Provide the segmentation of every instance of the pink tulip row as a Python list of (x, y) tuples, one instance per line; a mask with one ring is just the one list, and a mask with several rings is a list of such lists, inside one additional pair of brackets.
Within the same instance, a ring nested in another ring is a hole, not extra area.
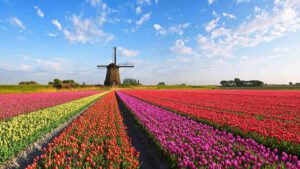
[[(276, 147), (277, 144), (281, 144), (281, 146), (291, 150), (290, 152), (297, 153), (299, 154), (300, 146), (300, 124), (300, 92), (296, 91), (264, 91), (230, 90), (205, 90), (201, 91), (191, 90), (186, 90), (138, 91), (131, 90), (133, 91), (126, 91), (126, 93), (144, 100), (176, 111), (193, 118), (217, 124), (221, 126), (227, 126), (239, 130), (244, 133), (255, 139), (260, 139), (270, 146)], [(267, 143), (266, 139), (273, 139), (271, 143)], [(255, 137), (250, 136), (251, 133), (256, 133)], [(288, 144), (285, 143), (287, 140)]]
[(300, 168), (300, 162), (297, 156), (288, 155), (286, 152), (279, 153), (276, 148), (274, 151), (258, 143), (251, 139), (246, 139), (239, 136), (235, 136), (229, 133), (215, 129), (208, 125), (198, 123), (190, 119), (142, 101), (134, 97), (118, 92), (118, 94), (132, 112), (161, 146), (163, 150), (169, 153), (171, 157), (175, 158), (177, 162), (177, 166), (180, 168), (233, 168), (289, 168), (295, 169)]
[(22, 114), (30, 112), (49, 107), (64, 103), (92, 95), (97, 94), (102, 92), (100, 91), (82, 91), (78, 92), (65, 92), (47, 93), (43, 93), (21, 94), (1, 94), (0, 97), (0, 119), (3, 119), (13, 117)]

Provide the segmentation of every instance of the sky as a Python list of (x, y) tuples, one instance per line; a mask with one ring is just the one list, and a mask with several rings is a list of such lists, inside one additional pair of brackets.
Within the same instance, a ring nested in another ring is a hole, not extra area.
[(133, 0), (129, 1), (119, 0), (110, 1), (105, 0), (0, 0), (0, 84), (15, 84), (21, 81), (33, 80), (43, 84), (55, 78), (66, 79), (73, 79), (81, 83), (94, 84), (103, 84), (107, 70), (95, 68), (99, 64), (108, 64), (112, 62), (112, 47), (117, 45), (118, 53), (118, 63), (132, 63), (136, 68), (120, 68), (121, 78), (134, 78), (145, 84), (156, 84), (162, 80), (167, 84), (184, 84), (197, 85), (218, 84), (222, 80), (228, 80), (238, 77), (244, 80), (261, 80), (266, 83), (287, 84), (291, 82), (300, 82), (300, 0), (178, 0), (174, 1), (164, 0)]

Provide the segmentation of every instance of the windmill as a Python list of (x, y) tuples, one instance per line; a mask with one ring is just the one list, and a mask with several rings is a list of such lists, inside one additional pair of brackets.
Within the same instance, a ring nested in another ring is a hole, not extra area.
[(108, 65), (97, 65), (98, 68), (107, 68), (106, 79), (105, 77), (104, 85), (106, 86), (119, 85), (121, 84), (120, 77), (119, 68), (133, 68), (134, 66), (130, 64), (121, 64), (117, 65), (117, 58), (116, 53), (117, 55), (116, 47), (114, 47), (113, 50), (113, 63), (111, 63)]

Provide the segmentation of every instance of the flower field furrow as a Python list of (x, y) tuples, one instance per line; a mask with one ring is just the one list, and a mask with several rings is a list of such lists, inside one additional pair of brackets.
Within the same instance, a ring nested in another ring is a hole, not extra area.
[(123, 91), (126, 93), (144, 100), (176, 111), (184, 115), (207, 122), (216, 126), (231, 128), (245, 135), (274, 148), (277, 146), (283, 149), (294, 154), (300, 154), (300, 104), (300, 92), (266, 91), (224, 91), (220, 90), (216, 91), (170, 91)]
[(0, 94), (0, 120), (3, 119), (13, 117), (22, 114), (26, 113), (53, 106), (68, 102), (74, 100), (86, 97), (92, 95), (100, 93), (100, 91), (85, 91), (83, 92), (65, 92), (43, 93), (21, 94)]
[(295, 169), (300, 168), (300, 162), (297, 156), (288, 155), (286, 152), (279, 153), (276, 148), (274, 151), (258, 143), (251, 139), (247, 139), (216, 129), (208, 125), (196, 122), (190, 119), (142, 101), (134, 97), (118, 92), (118, 94), (132, 112), (141, 123), (161, 146), (163, 150), (169, 154), (171, 158), (175, 159), (178, 167), (181, 168), (261, 168), (282, 168)]
[(55, 138), (53, 142), (49, 143), (47, 149), (44, 149), (44, 154), (35, 158), (35, 162), (26, 168), (104, 168), (110, 169), (117, 168), (138, 168), (139, 166), (138, 158), (139, 154), (132, 146), (126, 132), (121, 115), (118, 108), (118, 104), (114, 92), (111, 92), (98, 101), (92, 106), (81, 116), (77, 119), (57, 137)]
[(0, 122), (0, 164), (6, 160), (25, 148), (45, 134), (46, 134), (65, 122), (77, 113), (86, 107), (94, 101), (106, 93), (101, 93), (77, 100), (56, 106), (17, 116), (9, 119), (5, 119)]

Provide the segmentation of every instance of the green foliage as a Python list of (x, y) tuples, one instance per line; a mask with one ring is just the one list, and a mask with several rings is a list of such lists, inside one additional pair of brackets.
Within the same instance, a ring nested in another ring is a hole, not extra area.
[(19, 85), (37, 85), (39, 84), (35, 81), (23, 81), (19, 82)]
[(56, 88), (76, 88), (80, 87), (80, 84), (76, 82), (73, 80), (61, 80), (57, 78), (52, 81), (54, 82), (50, 81), (48, 83), (48, 85), (51, 85), (55, 87)]
[(61, 87), (61, 83), (62, 83), (60, 79), (54, 79), (53, 82), (53, 86), (57, 88), (60, 88)]
[(0, 85), (0, 92), (1, 94), (10, 93), (25, 93), (42, 92), (53, 92), (57, 90), (54, 87), (46, 85)]
[(256, 80), (252, 80), (246, 81), (238, 79), (240, 78), (236, 78), (233, 80), (227, 80), (229, 81), (223, 80), (221, 81), (220, 84), (222, 87), (248, 87), (246, 86), (252, 87), (256, 87), (263, 86), (264, 83), (262, 81)]
[(159, 86), (166, 86), (165, 82), (160, 82), (156, 85)]
[(123, 81), (123, 85), (141, 85), (139, 81), (139, 80), (131, 78), (125, 78)]

